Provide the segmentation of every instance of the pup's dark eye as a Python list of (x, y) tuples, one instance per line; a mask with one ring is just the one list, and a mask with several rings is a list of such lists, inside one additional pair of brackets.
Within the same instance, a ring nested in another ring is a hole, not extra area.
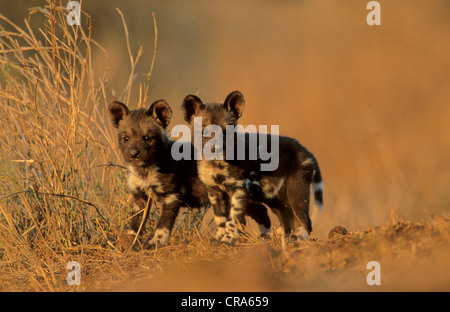
[(129, 137), (126, 136), (122, 139), (126, 142), (129, 141)]
[(309, 183), (311, 180), (311, 172), (307, 171), (306, 173), (305, 171), (305, 178)]
[(146, 142), (147, 142), (151, 141), (151, 137), (147, 136), (146, 136), (142, 139)]

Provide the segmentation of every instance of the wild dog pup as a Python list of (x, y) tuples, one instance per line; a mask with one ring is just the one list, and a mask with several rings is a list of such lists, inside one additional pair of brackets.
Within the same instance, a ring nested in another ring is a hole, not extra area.
[[(207, 185), (209, 198), (213, 208), (218, 229), (216, 237), (223, 242), (232, 243), (238, 236), (236, 222), (242, 222), (247, 208), (252, 207), (253, 212), (262, 215), (268, 211), (261, 209), (261, 205), (268, 206), (278, 217), (284, 229), (285, 233), (299, 238), (306, 239), (312, 230), (312, 226), (309, 211), (310, 184), (311, 184), (317, 208), (321, 211), (323, 205), (322, 182), (320, 171), (317, 161), (311, 153), (293, 138), (271, 135), (266, 135), (266, 142), (258, 142), (258, 156), (254, 159), (229, 160), (224, 156), (223, 160), (203, 158), (197, 162), (199, 177)], [(227, 96), (223, 104), (211, 103), (205, 105), (196, 95), (188, 95), (184, 100), (182, 106), (185, 120), (191, 124), (191, 133), (195, 135), (195, 124), (201, 116), (202, 148), (211, 139), (208, 130), (208, 126), (217, 125), (222, 129), (221, 133), (217, 132), (213, 135), (222, 135), (223, 155), (227, 154), (227, 137), (230, 126), (236, 126), (237, 120), (241, 117), (245, 104), (244, 96), (238, 91), (234, 91)], [(278, 165), (276, 169), (271, 171), (263, 171), (261, 165), (268, 162), (262, 160), (259, 156), (259, 151), (262, 143), (271, 146), (273, 140), (278, 141)], [(250, 155), (249, 135), (245, 133), (245, 155)], [(233, 148), (236, 153), (237, 142), (235, 138)]]
[(111, 122), (118, 130), (118, 144), (124, 160), (128, 166), (128, 186), (133, 196), (133, 216), (129, 225), (132, 233), (136, 234), (142, 221), (143, 210), (147, 205), (150, 194), (155, 198), (156, 206), (162, 210), (156, 228), (154, 237), (146, 244), (145, 248), (165, 245), (169, 240), (171, 231), (180, 207), (184, 206), (194, 208), (209, 206), (209, 202), (206, 189), (202, 182), (198, 179), (196, 162), (188, 160), (175, 161), (171, 155), (171, 147), (174, 142), (170, 140), (165, 131), (171, 120), (172, 112), (168, 104), (163, 99), (155, 102), (147, 109), (129, 110), (125, 104), (115, 101), (110, 104), (109, 109)]

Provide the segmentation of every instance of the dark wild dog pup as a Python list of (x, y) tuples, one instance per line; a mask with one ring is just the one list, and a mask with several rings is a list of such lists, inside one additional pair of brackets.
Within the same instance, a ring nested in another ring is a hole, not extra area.
[[(251, 207), (264, 220), (267, 213), (266, 209), (261, 209), (261, 205), (268, 206), (278, 217), (287, 235), (292, 235), (305, 240), (313, 229), (309, 211), (310, 184), (313, 192), (316, 208), (321, 211), (323, 204), (322, 181), (318, 163), (314, 156), (295, 139), (282, 136), (267, 135), (267, 142), (258, 142), (258, 154), (262, 143), (270, 147), (273, 140), (278, 140), (279, 156), (277, 169), (270, 171), (261, 171), (261, 164), (265, 163), (259, 156), (255, 159), (234, 160), (226, 159), (225, 155), (222, 160), (213, 159), (209, 160), (203, 158), (198, 161), (198, 173), (201, 180), (206, 184), (210, 201), (213, 208), (218, 231), (216, 237), (224, 242), (232, 243), (238, 236), (236, 221), (242, 222), (247, 208)], [(209, 125), (218, 125), (223, 131), (218, 135), (223, 135), (223, 156), (229, 147), (226, 143), (227, 129), (229, 125), (236, 126), (237, 120), (241, 117), (245, 104), (244, 96), (238, 91), (234, 91), (228, 95), (223, 104), (212, 103), (204, 104), (196, 95), (189, 95), (183, 100), (182, 108), (186, 122), (190, 123), (192, 136), (194, 133), (194, 127), (195, 117), (201, 117), (202, 131)], [(245, 133), (245, 155), (250, 155), (249, 135)], [(211, 139), (208, 135), (202, 135), (202, 146)], [(234, 140), (234, 152), (237, 140)]]
[(136, 234), (142, 221), (142, 212), (147, 205), (150, 194), (155, 198), (156, 206), (162, 210), (153, 238), (146, 244), (145, 248), (150, 248), (156, 246), (164, 246), (169, 240), (172, 229), (179, 210), (181, 206), (195, 208), (210, 206), (205, 185), (198, 178), (196, 161), (184, 160), (175, 161), (171, 154), (171, 147), (174, 142), (170, 140), (165, 131), (171, 120), (172, 112), (168, 104), (163, 99), (155, 102), (147, 109), (129, 110), (125, 104), (115, 101), (109, 105), (110, 118), (114, 127), (118, 128), (118, 144), (124, 160), (128, 166), (128, 186), (133, 196), (133, 216), (129, 225), (132, 233)]

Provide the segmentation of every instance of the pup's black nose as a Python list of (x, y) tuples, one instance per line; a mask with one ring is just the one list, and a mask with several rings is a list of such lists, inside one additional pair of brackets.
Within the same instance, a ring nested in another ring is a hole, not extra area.
[(133, 149), (129, 151), (129, 156), (132, 158), (137, 158), (138, 154), (139, 156), (139, 151), (134, 149)]

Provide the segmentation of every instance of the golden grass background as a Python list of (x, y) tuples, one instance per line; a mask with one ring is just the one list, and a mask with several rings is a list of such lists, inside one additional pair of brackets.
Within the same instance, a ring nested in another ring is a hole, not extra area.
[[(65, 277), (66, 269), (57, 265), (75, 256), (79, 259), (98, 253), (99, 262), (118, 261), (114, 255), (106, 261), (105, 250), (112, 250), (117, 235), (123, 230), (128, 200), (123, 169), (108, 164), (122, 165), (116, 148), (115, 133), (107, 121), (106, 107), (112, 99), (129, 100), (132, 108), (164, 97), (174, 109), (172, 125), (184, 123), (180, 109), (182, 99), (189, 93), (197, 93), (205, 101), (222, 101), (231, 90), (239, 89), (247, 99), (242, 124), (280, 125), (281, 134), (293, 136), (315, 154), (321, 166), (324, 182), (324, 211), (313, 232), (313, 237), (324, 238), (332, 227), (339, 224), (353, 231), (403, 219), (417, 221), (432, 214), (442, 216), (449, 213), (450, 156), (450, 74), (450, 5), (446, 0), (381, 2), (381, 26), (367, 26), (365, 1), (331, 1), (172, 1), (168, 2), (136, 1), (131, 4), (120, 1), (84, 1), (82, 21), (82, 28), (67, 26), (58, 2), (49, 2), (44, 10), (33, 7), (45, 5), (42, 1), (30, 1), (25, 4), (3, 2), (0, 6), (1, 21), (0, 124), (0, 257), (4, 290), (14, 279), (36, 290), (54, 290), (61, 286), (59, 275)], [(158, 32), (156, 62), (149, 82), (148, 75), (153, 56), (155, 39), (152, 11), (156, 17)], [(125, 35), (122, 19), (116, 8), (123, 12), (129, 36)], [(127, 40), (132, 54), (139, 62), (131, 66)], [(195, 240), (197, 236), (191, 233), (187, 237)]]

